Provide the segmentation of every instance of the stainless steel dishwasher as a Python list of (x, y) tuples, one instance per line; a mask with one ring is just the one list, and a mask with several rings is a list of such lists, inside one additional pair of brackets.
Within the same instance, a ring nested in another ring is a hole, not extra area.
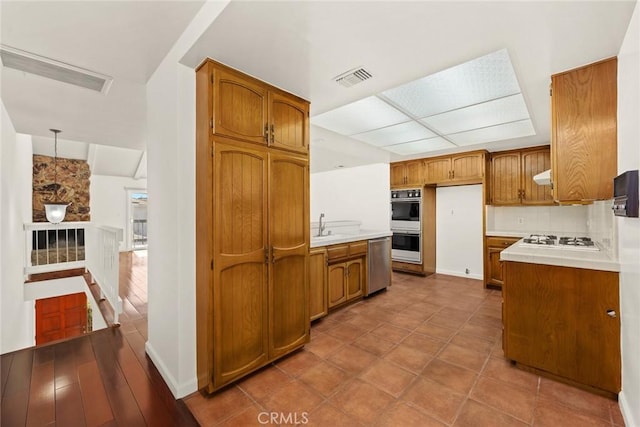
[(366, 294), (367, 296), (391, 285), (391, 237), (380, 238), (369, 240), (368, 245), (368, 250), (367, 289)]

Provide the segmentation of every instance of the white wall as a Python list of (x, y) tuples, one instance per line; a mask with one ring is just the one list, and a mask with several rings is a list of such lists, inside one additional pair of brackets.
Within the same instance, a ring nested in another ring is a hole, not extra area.
[(0, 144), (0, 325), (0, 354), (35, 345), (34, 303), (24, 302), (24, 287), (23, 267), (25, 263), (25, 241), (23, 224), (31, 221), (32, 167), (32, 153), (31, 136), (16, 134), (15, 130), (2, 102), (0, 101), (1, 112), (0, 121), (2, 130)]
[[(622, 391), (619, 396), (619, 403), (627, 426), (640, 426), (640, 420), (640, 333), (640, 218), (617, 218), (618, 236), (618, 251), (621, 263), (620, 282), (622, 374)], [(640, 169), (640, 105), (640, 4), (636, 3), (635, 10), (618, 57), (618, 171), (623, 172), (627, 170)]]
[[(477, 279), (483, 279), (483, 238), (482, 211), (484, 207), (482, 197), (482, 185), (466, 185), (468, 186), (440, 187), (436, 189), (436, 272), (446, 274)], [(469, 269), (469, 274), (465, 273), (465, 269)]]
[(352, 220), (361, 221), (361, 229), (390, 230), (390, 197), (389, 164), (379, 163), (371, 165), (340, 169), (324, 172), (312, 173), (310, 179), (310, 211), (311, 221), (318, 221), (320, 213), (325, 213), (325, 221)]
[(98, 225), (105, 225), (122, 229), (125, 238), (120, 244), (120, 250), (123, 251), (131, 248), (130, 242), (127, 242), (128, 218), (128, 206), (129, 202), (128, 198), (127, 189), (131, 188), (140, 189), (146, 189), (147, 185), (147, 179), (135, 179), (126, 177), (122, 177), (98, 175), (92, 175), (90, 181), (90, 204), (91, 218), (92, 222)]
[(180, 398), (196, 390), (195, 261), (195, 71), (178, 63), (182, 57), (226, 6), (228, 1), (206, 2), (162, 62), (147, 83), (148, 175), (149, 214), (148, 219), (148, 338), (146, 350), (176, 398)]

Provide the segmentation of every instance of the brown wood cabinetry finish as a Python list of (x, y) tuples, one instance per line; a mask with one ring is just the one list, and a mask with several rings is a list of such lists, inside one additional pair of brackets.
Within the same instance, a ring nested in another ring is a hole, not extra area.
[(609, 199), (613, 197), (613, 179), (617, 173), (617, 58), (612, 58), (552, 76), (552, 174), (554, 199), (560, 202), (579, 202)]
[(423, 160), (415, 160), (413, 161), (408, 161), (396, 163), (392, 163), (390, 167), (390, 185), (393, 187), (410, 187), (421, 186), (423, 183)]
[(484, 160), (485, 152), (476, 152), (474, 153), (467, 153), (451, 156), (451, 163), (452, 168), (451, 173), (451, 179), (457, 181), (469, 181), (469, 180), (481, 182), (484, 175)]
[(494, 153), (491, 156), (491, 204), (500, 206), (515, 205), (553, 205), (553, 200), (550, 187), (536, 184), (532, 177), (550, 168), (550, 147), (537, 147), (537, 148)]
[(500, 253), (505, 249), (517, 242), (520, 239), (516, 237), (486, 237), (485, 240), (485, 288), (501, 289), (503, 284), (503, 262), (500, 261)]
[(309, 265), (310, 275), (309, 273), (310, 319), (312, 321), (325, 316), (328, 312), (327, 297), (328, 287), (327, 278), (328, 256), (325, 247), (315, 248), (310, 250)]
[(196, 243), (196, 296), (198, 388), (212, 392), (282, 356), (302, 346), (309, 338), (309, 238), (308, 103), (239, 72), (212, 61), (206, 61), (196, 72), (196, 224), (199, 234)]
[(524, 365), (597, 389), (617, 394), (620, 390), (620, 334), (618, 273), (612, 272), (513, 262), (506, 262), (503, 295), (504, 348), (506, 357)]
[(447, 181), (451, 178), (451, 159), (447, 157), (448, 158), (443, 158), (425, 159), (426, 177), (426, 183), (430, 184), (434, 184)]
[(348, 302), (358, 299), (364, 295), (364, 289), (366, 282), (366, 272), (365, 268), (368, 248), (368, 241), (357, 241), (348, 243), (332, 245), (327, 247), (328, 259), (328, 308), (330, 309)]

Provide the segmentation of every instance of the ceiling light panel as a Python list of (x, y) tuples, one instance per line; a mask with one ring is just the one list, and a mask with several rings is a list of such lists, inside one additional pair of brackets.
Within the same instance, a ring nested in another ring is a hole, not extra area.
[(515, 94), (520, 93), (519, 85), (508, 54), (505, 48), (498, 51), (419, 79), (396, 88), (385, 91), (382, 95), (404, 110), (417, 117), (421, 118)]
[(363, 133), (354, 135), (351, 137), (375, 146), (379, 147), (418, 140), (438, 136), (415, 121), (411, 121)]
[(520, 94), (510, 96), (463, 108), (432, 116), (419, 120), (428, 126), (441, 134), (449, 134), (522, 120), (529, 119), (529, 114), (523, 96)]
[(463, 146), (497, 141), (535, 135), (536, 133), (533, 127), (531, 120), (527, 119), (520, 121), (463, 132), (447, 135), (447, 138), (457, 145)]
[(401, 112), (375, 96), (372, 96), (335, 109), (316, 116), (311, 119), (311, 123), (343, 135), (353, 135), (409, 121), (411, 119)]
[(441, 137), (436, 137), (427, 139), (389, 146), (383, 148), (387, 150), (400, 155), (407, 155), (454, 148), (457, 147)]

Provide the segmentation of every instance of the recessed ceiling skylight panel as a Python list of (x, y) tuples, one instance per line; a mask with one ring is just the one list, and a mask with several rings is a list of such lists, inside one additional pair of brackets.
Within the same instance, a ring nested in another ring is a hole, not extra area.
[(343, 135), (352, 135), (412, 120), (403, 113), (374, 96), (373, 96), (354, 102), (314, 117), (312, 121), (314, 125), (320, 126)]
[(311, 123), (402, 155), (451, 149), (458, 147), (535, 135), (535, 130), (506, 48), (386, 91), (381, 93), (313, 117)]

